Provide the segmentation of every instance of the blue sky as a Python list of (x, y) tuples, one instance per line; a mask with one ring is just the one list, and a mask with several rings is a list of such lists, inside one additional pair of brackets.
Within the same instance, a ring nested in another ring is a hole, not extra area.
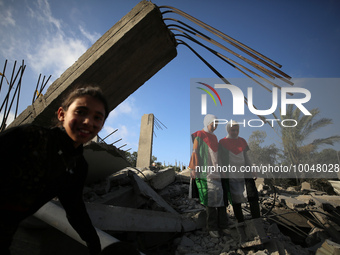
[[(176, 7), (214, 27), (265, 55), (282, 65), (281, 70), (295, 78), (340, 78), (339, 62), (340, 56), (340, 2), (328, 0), (324, 1), (250, 0), (237, 1), (197, 0), (193, 1), (179, 0), (166, 1), (162, 0), (151, 1), (159, 6), (166, 5)], [(24, 110), (31, 102), (34, 89), (40, 73), (47, 76), (52, 75), (50, 84), (55, 80), (85, 52), (92, 44), (135, 6), (139, 1), (131, 0), (127, 1), (105, 0), (97, 1), (77, 0), (0, 0), (0, 67), (8, 59), (8, 71), (16, 60), (20, 63), (24, 59), (27, 66), (23, 80), (20, 111)], [(100, 134), (102, 138), (118, 127), (118, 132), (107, 139), (108, 144), (122, 138), (115, 146), (133, 150), (137, 152), (141, 117), (144, 113), (153, 113), (168, 129), (155, 130), (153, 153), (159, 161), (173, 164), (177, 161), (187, 165), (190, 158), (190, 78), (215, 78), (215, 74), (209, 69), (183, 45), (178, 45), (178, 55), (111, 113), (104, 128)], [(336, 81), (332, 84), (311, 86), (312, 99), (307, 106), (311, 108), (320, 107), (322, 117), (333, 118), (334, 125), (323, 130), (319, 137), (340, 134), (339, 107), (340, 84)], [(242, 74), (221, 62), (194, 44), (190, 44), (210, 62), (227, 78), (244, 78)], [(268, 129), (268, 143), (274, 143), (280, 139)], [(174, 14), (165, 14), (164, 17), (180, 19), (189, 24), (193, 24)], [(253, 130), (241, 130), (241, 136), (247, 139)], [(225, 135), (224, 128), (219, 128), (216, 133), (219, 139)]]

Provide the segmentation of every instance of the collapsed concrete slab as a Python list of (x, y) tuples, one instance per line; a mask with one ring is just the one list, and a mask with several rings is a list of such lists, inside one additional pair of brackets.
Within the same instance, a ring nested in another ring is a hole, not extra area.
[(173, 168), (171, 167), (169, 167), (158, 171), (150, 180), (150, 184), (154, 189), (159, 190), (163, 189), (164, 188), (170, 184), (175, 181), (175, 172)]
[(95, 227), (107, 231), (122, 231), (145, 232), (175, 232), (190, 231), (196, 229), (196, 225), (194, 221), (189, 218), (182, 217), (178, 214), (172, 214), (174, 213), (156, 211), (121, 207), (91, 203), (87, 203), (87, 208), (88, 212)]
[(95, 182), (103, 180), (114, 173), (119, 171), (129, 166), (130, 165), (114, 146), (105, 144), (106, 143), (100, 143), (92, 142), (85, 146), (84, 147), (84, 156), (89, 166), (87, 181), (87, 183)]
[(340, 181), (330, 180), (328, 180), (328, 181), (332, 186), (334, 190), (336, 193), (336, 194), (340, 195)]
[(98, 199), (91, 201), (92, 202), (97, 204), (112, 205), (121, 207), (134, 208), (139, 208), (145, 204), (147, 203), (148, 199), (145, 198), (137, 194), (132, 186), (117, 186), (117, 187), (113, 189), (108, 193), (104, 195), (103, 195)]
[(181, 182), (184, 183), (188, 183), (189, 185), (190, 181), (190, 170), (188, 169), (184, 169), (184, 170), (176, 174), (176, 179)]
[(320, 248), (316, 251), (316, 255), (325, 255), (323, 254), (333, 255), (340, 254), (340, 244), (330, 241), (332, 240), (326, 239)]
[(312, 198), (313, 200), (318, 202), (322, 204), (330, 204), (334, 206), (335, 207), (340, 206), (340, 201), (339, 196), (325, 195), (321, 196), (317, 195), (313, 195)]
[(291, 209), (305, 208), (306, 207), (306, 203), (302, 201), (295, 199), (296, 198), (280, 195), (279, 194), (278, 198), (280, 202), (285, 204)]
[[(115, 174), (110, 175), (107, 179), (106, 189), (108, 194), (103, 198), (97, 201), (103, 201), (100, 203), (110, 204), (107, 202), (103, 202), (106, 200), (104, 199), (111, 200), (110, 197), (118, 197), (129, 194), (122, 194), (116, 196), (113, 194), (118, 192), (110, 189), (112, 189), (119, 186), (121, 190), (122, 189), (121, 185), (132, 185), (132, 181), (138, 184), (133, 187), (132, 186), (126, 187), (128, 193), (132, 190), (133, 191), (134, 202), (130, 199), (126, 206), (129, 208), (128, 203), (135, 204), (134, 201), (143, 197), (151, 198), (157, 202), (161, 197), (154, 191), (151, 189), (159, 190), (163, 189), (170, 184), (175, 181), (175, 171), (171, 167), (161, 170), (156, 173), (150, 170), (138, 171), (132, 167), (128, 167), (121, 170)], [(132, 198), (132, 194), (128, 195)], [(143, 182), (147, 182), (147, 184)]]
[(61, 102), (62, 98), (75, 88), (80, 83), (95, 83), (101, 88), (108, 99), (109, 109), (110, 111), (122, 102), (177, 55), (175, 39), (162, 20), (162, 16), (157, 6), (149, 1), (143, 0), (137, 5), (125, 16), (110, 29), (95, 43), (70, 67), (56, 80), (52, 84), (44, 95), (40, 97), (30, 106), (25, 109), (8, 127), (11, 127), (27, 123), (32, 123), (44, 126), (49, 126)]
[(131, 171), (128, 171), (128, 175), (134, 180), (135, 190), (136, 193), (151, 199), (161, 208), (162, 208), (166, 211), (175, 214), (179, 214), (160, 196), (147, 184), (135, 173)]
[(336, 229), (336, 225), (332, 224), (332, 222), (328, 220), (328, 218), (324, 213), (324, 212), (320, 210), (319, 213), (314, 213), (314, 214), (317, 219), (322, 225), (325, 230), (332, 238), (332, 239), (338, 243), (340, 243), (340, 238), (338, 230)]

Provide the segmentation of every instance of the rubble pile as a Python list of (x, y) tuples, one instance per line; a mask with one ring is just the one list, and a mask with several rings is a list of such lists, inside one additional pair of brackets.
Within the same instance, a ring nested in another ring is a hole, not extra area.
[[(205, 209), (196, 198), (188, 198), (190, 178), (187, 171), (177, 173), (171, 168), (161, 170), (137, 169), (128, 167), (110, 176), (104, 181), (98, 184), (87, 187), (84, 196), (91, 205), (88, 209), (92, 219), (96, 219), (97, 215), (93, 213), (93, 205), (110, 207), (106, 216), (110, 222), (119, 219), (119, 224), (101, 224), (99, 228), (113, 235), (119, 232), (127, 232), (134, 233), (132, 238), (125, 241), (134, 242), (133, 238), (143, 240), (143, 244), (137, 244), (144, 254), (161, 254), (194, 255), (214, 254), (218, 255), (237, 254), (322, 254), (326, 248), (336, 254), (340, 241), (340, 200), (338, 195), (329, 195), (325, 192), (312, 189), (307, 182), (298, 187), (290, 187), (286, 189), (279, 186), (267, 186), (263, 180), (257, 180), (257, 186), (260, 196), (260, 204), (262, 215), (261, 219), (251, 219), (249, 210), (245, 203), (243, 210), (246, 219), (244, 223), (237, 223), (234, 217), (231, 204), (227, 209), (229, 217), (231, 235), (224, 234), (217, 238), (210, 237), (205, 228)], [(152, 242), (146, 237), (152, 235)]]

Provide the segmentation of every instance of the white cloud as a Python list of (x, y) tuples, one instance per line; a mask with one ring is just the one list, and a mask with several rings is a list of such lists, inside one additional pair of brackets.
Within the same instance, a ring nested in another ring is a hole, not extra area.
[(123, 141), (127, 141), (129, 134), (128, 128), (124, 125), (120, 125), (117, 132), (116, 131), (116, 135), (112, 137), (121, 138), (122, 138), (122, 143), (126, 143)]
[(114, 144), (117, 148), (125, 144), (128, 144), (120, 149), (125, 150), (132, 148), (132, 151), (136, 151), (138, 148), (138, 143), (140, 119), (136, 117), (139, 116), (137, 109), (135, 106), (135, 99), (132, 97), (130, 97), (122, 103), (111, 112), (107, 120), (103, 129), (99, 135), (103, 138), (108, 135), (116, 129), (119, 129), (104, 141), (109, 144), (110, 144), (120, 139), (123, 139)]
[(130, 114), (130, 116), (135, 116), (136, 112), (134, 111), (137, 109), (135, 105), (135, 98), (131, 97), (130, 97), (124, 101), (113, 110), (110, 113), (108, 117), (107, 122), (114, 122), (115, 118), (116, 119), (123, 114)]
[[(135, 141), (136, 134), (132, 131), (133, 130), (125, 125), (118, 125), (115, 127), (111, 127), (113, 126), (106, 125), (103, 129), (99, 135), (102, 139), (106, 137), (107, 135), (111, 134), (110, 136), (105, 139), (106, 144), (110, 144), (114, 143), (113, 145), (117, 147), (117, 148), (125, 144), (128, 144), (121, 149), (125, 150), (129, 148), (132, 147), (136, 148), (137, 147), (137, 143)], [(111, 133), (114, 131), (115, 131), (112, 135)]]
[(32, 9), (32, 8), (28, 6), (28, 9), (30, 13), (31, 17), (38, 20), (40, 24), (45, 25), (53, 25), (59, 30), (61, 30), (62, 24), (61, 26), (61, 21), (53, 17), (51, 9), (48, 1), (46, 0), (37, 0), (36, 4), (37, 8), (38, 9)]
[[(14, 113), (10, 112), (9, 111), (8, 117), (6, 121), (7, 127), (12, 121), (13, 123), (14, 117)], [(3, 113), (0, 113), (0, 125), (2, 124), (3, 118), (4, 117)]]
[(87, 50), (87, 46), (82, 41), (77, 39), (64, 37), (62, 34), (56, 34), (53, 38), (45, 39), (39, 44), (37, 46), (33, 52), (27, 54), (28, 60), (32, 69), (38, 73), (44, 73), (51, 74), (55, 77), (58, 77), (69, 67)]
[(80, 26), (79, 25), (79, 29), (83, 35), (85, 37), (92, 43), (90, 44), (94, 44), (97, 41), (100, 36), (100, 34), (95, 32), (96, 33), (91, 34), (90, 32), (86, 31), (86, 29), (84, 27)]
[(32, 19), (38, 22), (40, 31), (37, 42), (34, 47), (32, 44), (31, 50), (27, 53), (28, 62), (31, 68), (37, 73), (50, 74), (55, 78), (59, 77), (65, 70), (69, 67), (86, 51), (90, 44), (72, 36), (68, 36), (67, 31), (64, 30), (62, 21), (53, 16), (48, 0), (38, 0), (36, 3), (37, 8), (33, 9), (29, 8), (30, 15)]
[(7, 10), (3, 13), (1, 14), (3, 15), (0, 20), (0, 25), (3, 26), (15, 26), (16, 24), (15, 20), (13, 18), (12, 12), (9, 8), (9, 10)]
[[(101, 138), (105, 138), (106, 136), (111, 135), (105, 139), (105, 142), (110, 144), (111, 143), (121, 138), (125, 137), (125, 135), (127, 131), (126, 127), (121, 125), (111, 126), (106, 124), (100, 134)], [(123, 128), (123, 132), (122, 130)]]
[(16, 60), (17, 59), (25, 59), (26, 64), (34, 71), (36, 75), (40, 73), (44, 75), (52, 75), (52, 80), (56, 79), (82, 55), (100, 35), (96, 32), (92, 33), (86, 30), (84, 26), (79, 28), (78, 24), (73, 26), (73, 23), (66, 24), (63, 19), (54, 16), (48, 0), (35, 0), (24, 6), (15, 9), (11, 6), (7, 5), (3, 5), (7, 10), (2, 9), (1, 14), (6, 19), (1, 18), (1, 24), (3, 23), (16, 25), (15, 29), (11, 28), (0, 27), (0, 31), (4, 36), (0, 41), (2, 46), (0, 50), (2, 56), (6, 59)]

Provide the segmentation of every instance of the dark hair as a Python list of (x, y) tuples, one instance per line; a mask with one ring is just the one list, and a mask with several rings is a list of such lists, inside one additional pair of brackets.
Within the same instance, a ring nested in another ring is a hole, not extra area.
[[(88, 95), (98, 100), (103, 104), (105, 111), (104, 121), (108, 117), (109, 111), (108, 104), (106, 99), (103, 94), (102, 90), (99, 87), (91, 85), (83, 85), (78, 87), (70, 93), (65, 97), (61, 104), (61, 107), (65, 110), (63, 111), (67, 111), (69, 107), (77, 98)], [(58, 120), (57, 126), (59, 124), (60, 124)]]

